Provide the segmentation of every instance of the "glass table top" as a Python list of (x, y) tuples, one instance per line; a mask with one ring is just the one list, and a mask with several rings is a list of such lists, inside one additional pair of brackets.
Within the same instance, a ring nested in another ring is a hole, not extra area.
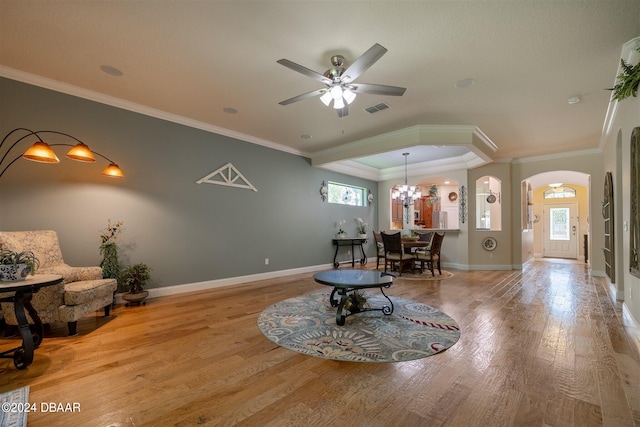
[(340, 288), (358, 288), (388, 286), (392, 284), (395, 277), (378, 271), (368, 270), (333, 270), (321, 272), (314, 274), (314, 280), (319, 283)]

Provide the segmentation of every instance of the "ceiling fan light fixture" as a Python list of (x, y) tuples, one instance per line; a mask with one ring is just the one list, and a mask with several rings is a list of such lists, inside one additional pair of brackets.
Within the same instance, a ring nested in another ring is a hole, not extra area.
[(342, 98), (343, 92), (342, 87), (338, 85), (335, 85), (331, 88), (330, 93), (334, 100), (337, 100)]
[(325, 106), (329, 106), (333, 98), (331, 93), (330, 91), (326, 91), (320, 98), (320, 99), (324, 104)]
[(345, 89), (343, 92), (343, 97), (347, 103), (347, 104), (351, 104), (355, 99), (356, 98), (356, 94), (349, 89)]
[(345, 107), (345, 105), (342, 97), (338, 98), (335, 98), (334, 101), (333, 108), (336, 109), (341, 109)]

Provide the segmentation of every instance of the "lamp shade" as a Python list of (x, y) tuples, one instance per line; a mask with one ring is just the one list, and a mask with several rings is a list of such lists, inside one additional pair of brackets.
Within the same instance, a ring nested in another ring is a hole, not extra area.
[(111, 163), (102, 171), (102, 175), (109, 176), (107, 177), (121, 178), (125, 176), (117, 164), (113, 163)]
[(320, 99), (324, 104), (325, 106), (329, 106), (333, 98), (330, 91), (326, 91), (320, 98)]
[(347, 104), (351, 104), (355, 99), (356, 98), (356, 94), (350, 90), (348, 89), (347, 89), (343, 91), (343, 96)]
[(28, 160), (45, 163), (59, 163), (59, 159), (48, 144), (44, 142), (40, 141), (33, 144), (30, 148), (26, 150), (22, 157)]
[(92, 152), (86, 144), (82, 143), (78, 143), (69, 150), (66, 155), (69, 159), (85, 162), (94, 162), (96, 161), (95, 157)]

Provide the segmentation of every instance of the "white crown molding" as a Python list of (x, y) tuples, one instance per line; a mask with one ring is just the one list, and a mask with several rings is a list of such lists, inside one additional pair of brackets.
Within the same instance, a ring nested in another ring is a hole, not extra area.
[(602, 154), (602, 150), (598, 148), (589, 149), (558, 153), (539, 156), (526, 157), (514, 159), (510, 162), (513, 164), (527, 163), (543, 161), (555, 160), (561, 158), (570, 158), (578, 156), (590, 155), (597, 154)]
[[(352, 176), (375, 181), (384, 181), (396, 179), (404, 179), (405, 173), (404, 166), (400, 166), (383, 169), (379, 169), (364, 165), (358, 162), (347, 160), (342, 161), (338, 161), (317, 166), (319, 168)], [(426, 169), (430, 174), (439, 173), (444, 173), (457, 170), (464, 170), (473, 168), (488, 163), (472, 152), (460, 156), (413, 164), (407, 166), (407, 177), (423, 176)]]
[(380, 181), (380, 171), (379, 169), (364, 165), (358, 162), (346, 160), (316, 166), (321, 169), (327, 170), (369, 180)]
[(0, 65), (0, 77), (3, 77), (62, 93), (137, 113), (197, 129), (233, 138), (287, 153), (308, 157), (310, 154), (277, 143), (220, 127), (149, 107), (104, 94), (33, 74)]
[(466, 146), (480, 154), (489, 160), (488, 151), (493, 152), (498, 149), (485, 134), (475, 126), (465, 125), (417, 125), (406, 128), (360, 140), (311, 154), (312, 166), (319, 166), (330, 163), (366, 156), (378, 154), (394, 150), (424, 145)]

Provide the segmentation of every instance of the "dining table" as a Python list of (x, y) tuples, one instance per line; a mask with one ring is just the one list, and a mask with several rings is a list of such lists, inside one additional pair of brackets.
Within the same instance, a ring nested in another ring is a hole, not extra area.
[(414, 248), (424, 248), (425, 250), (429, 250), (430, 246), (430, 242), (426, 241), (422, 241), (413, 239), (403, 239), (402, 242), (404, 248), (404, 252), (408, 254), (410, 254)]

